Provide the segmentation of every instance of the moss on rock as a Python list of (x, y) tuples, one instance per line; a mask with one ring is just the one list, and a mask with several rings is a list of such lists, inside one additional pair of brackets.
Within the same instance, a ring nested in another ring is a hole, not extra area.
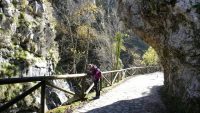
[(16, 75), (17, 73), (18, 68), (17, 70), (18, 66), (15, 65), (10, 63), (1, 63), (0, 65), (1, 69), (0, 67), (1, 78), (3, 76), (11, 77)]

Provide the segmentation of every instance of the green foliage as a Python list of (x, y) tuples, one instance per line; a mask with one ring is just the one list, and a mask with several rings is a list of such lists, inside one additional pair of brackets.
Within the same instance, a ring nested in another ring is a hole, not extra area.
[(68, 107), (69, 106), (62, 106), (58, 107), (54, 109), (47, 112), (48, 113), (64, 113)]
[(9, 63), (1, 63), (0, 66), (0, 71), (1, 75), (5, 75), (9, 77), (11, 77), (15, 75), (16, 74), (17, 66), (14, 65)]
[(18, 50), (16, 50), (15, 55), (14, 53), (12, 57), (18, 60), (19, 60), (23, 61), (27, 59), (27, 56), (28, 52), (20, 49)]
[(59, 53), (57, 52), (58, 51), (52, 48), (49, 50), (48, 58), (49, 56), (51, 58), (53, 62), (57, 64), (59, 60)]
[(36, 57), (32, 54), (27, 51), (24, 50), (20, 48), (16, 48), (18, 49), (14, 48), (16, 49), (14, 53), (14, 54), (11, 55), (12, 58), (19, 62), (23, 62), (27, 65), (25, 66), (28, 66), (34, 63), (35, 62), (36, 62), (42, 59), (42, 57)]
[(15, 97), (21, 92), (22, 88), (22, 84), (13, 84), (9, 85), (0, 85), (0, 90), (1, 88), (0, 95), (1, 95), (0, 98), (1, 101), (6, 101), (10, 100)]
[[(21, 12), (18, 18), (19, 22), (18, 20), (18, 26), (27, 27), (31, 28), (29, 27), (31, 27), (31, 22), (30, 22), (25, 19), (25, 13), (23, 12)], [(16, 20), (17, 20), (17, 19), (16, 18)]]
[(12, 0), (12, 3), (14, 7), (17, 7), (17, 0)]
[(148, 66), (157, 65), (158, 65), (158, 61), (159, 62), (158, 56), (155, 50), (151, 47), (150, 46), (143, 56), (143, 60), (142, 63)]
[(141, 59), (141, 56), (135, 52), (133, 51), (131, 51), (131, 55), (136, 59)]
[(89, 13), (93, 13), (94, 14), (98, 13), (99, 9), (100, 10), (96, 5), (89, 2), (90, 3), (86, 3), (81, 6), (74, 14), (75, 17), (85, 15)]
[(23, 19), (21, 20), (25, 19), (25, 13), (21, 12), (19, 16), (19, 19)]
[(12, 54), (8, 54), (6, 57), (10, 59), (13, 59), (14, 62), (10, 63), (9, 62), (1, 63), (0, 66), (0, 75), (6, 76), (7, 77), (11, 77), (19, 75), (20, 69), (20, 67), (19, 67), (21, 63), (24, 63), (26, 67), (30, 66), (32, 64), (41, 60), (43, 60), (42, 58), (44, 57), (36, 57), (32, 54), (27, 51), (24, 51), (22, 48), (18, 47), (17, 47), (14, 45), (13, 49), (15, 49), (13, 53)]
[(21, 0), (21, 4), (22, 12), (25, 12), (27, 1), (28, 0)]
[(122, 49), (126, 48), (123, 46), (124, 39), (123, 41), (123, 38), (128, 35), (126, 34), (122, 34), (121, 32), (117, 32), (115, 35), (114, 39), (116, 42), (115, 47), (116, 51), (115, 49), (116, 60), (116, 64), (115, 67), (116, 65), (115, 69), (119, 69), (121, 65), (120, 62), (120, 57), (121, 49)]
[(95, 38), (96, 36), (96, 30), (91, 27), (88, 25), (83, 25), (79, 26), (76, 30), (76, 31), (80, 38), (88, 39), (92, 38)]
[(27, 6), (27, 10), (32, 14), (34, 15), (34, 10), (31, 6)]

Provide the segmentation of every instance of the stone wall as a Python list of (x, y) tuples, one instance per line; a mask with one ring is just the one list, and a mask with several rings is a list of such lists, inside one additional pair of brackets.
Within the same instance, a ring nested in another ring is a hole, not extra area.
[(183, 101), (184, 111), (188, 113), (196, 113), (200, 112), (200, 56), (200, 25), (199, 0), (136, 0), (119, 0), (119, 5), (118, 12), (121, 18), (126, 25), (126, 27), (130, 29), (146, 42), (152, 46), (157, 52), (160, 58), (162, 64), (164, 68), (165, 78), (164, 82), (166, 90), (168, 94), (181, 100), (179, 104)]

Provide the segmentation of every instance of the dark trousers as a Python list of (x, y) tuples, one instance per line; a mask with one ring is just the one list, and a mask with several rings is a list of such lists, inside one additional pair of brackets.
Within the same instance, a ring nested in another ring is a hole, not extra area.
[(94, 86), (96, 94), (96, 97), (99, 97), (100, 95), (100, 84), (99, 86), (100, 82), (99, 81), (101, 80), (95, 80), (94, 82)]

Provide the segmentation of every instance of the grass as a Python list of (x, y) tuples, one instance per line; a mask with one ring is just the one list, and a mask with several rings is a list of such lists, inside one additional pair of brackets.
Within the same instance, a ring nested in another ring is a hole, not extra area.
[(54, 109), (47, 112), (48, 113), (64, 113), (65, 111), (69, 106), (62, 106), (58, 107)]
[(77, 99), (79, 100), (72, 98), (74, 99), (71, 99), (68, 101), (72, 100), (70, 101), (74, 100), (78, 100), (73, 102), (69, 105), (66, 105), (60, 106), (54, 109), (48, 111), (47, 113), (63, 113), (67, 111), (67, 113), (73, 111), (79, 107), (83, 106), (84, 105), (92, 100), (92, 97), (96, 94), (93, 92), (91, 93), (89, 93), (85, 98), (85, 100), (83, 100)]

